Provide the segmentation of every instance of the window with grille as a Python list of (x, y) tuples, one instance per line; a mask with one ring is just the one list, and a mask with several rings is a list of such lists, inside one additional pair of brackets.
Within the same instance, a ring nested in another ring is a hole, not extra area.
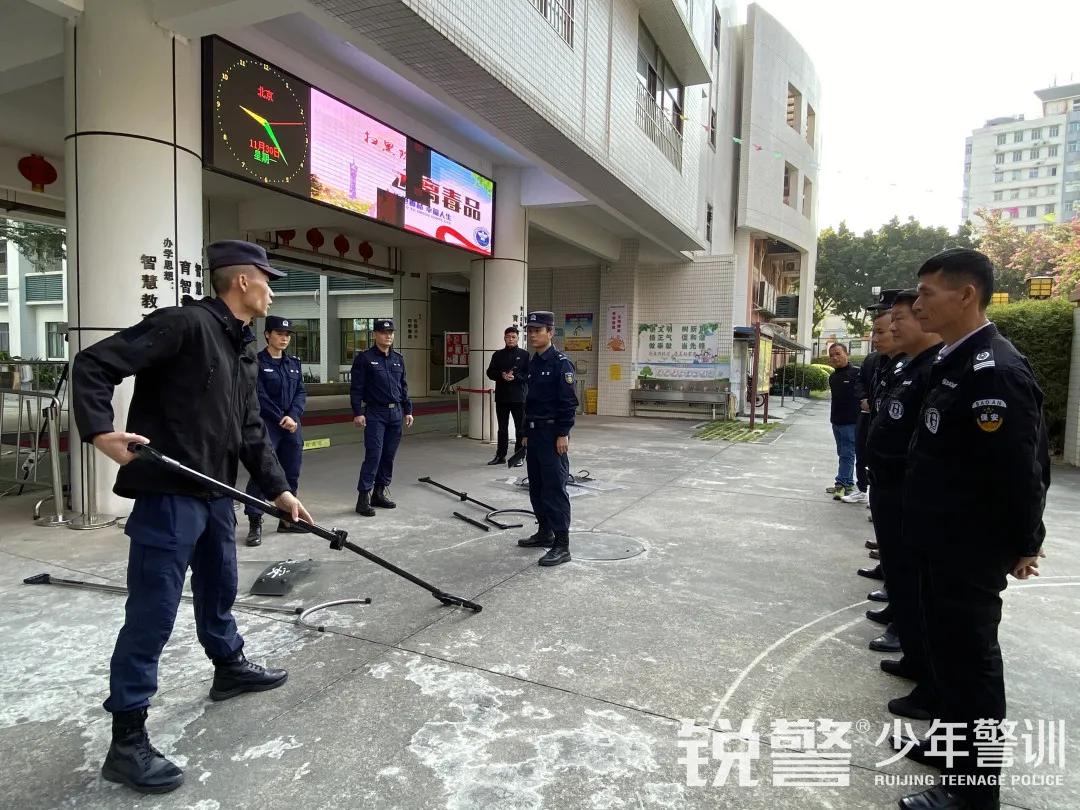
[(650, 138), (671, 162), (681, 171), (685, 88), (644, 24), (639, 19), (639, 32), (637, 62), (638, 91), (636, 108), (638, 125)]
[(374, 345), (372, 332), (373, 328), (373, 318), (348, 318), (339, 320), (340, 330), (340, 353), (341, 363), (351, 363), (357, 354), (362, 352)]
[(574, 40), (574, 0), (531, 0), (532, 4), (551, 26), (572, 49)]
[(56, 322), (46, 322), (46, 355), (47, 359), (67, 359), (66, 327), (66, 323)]

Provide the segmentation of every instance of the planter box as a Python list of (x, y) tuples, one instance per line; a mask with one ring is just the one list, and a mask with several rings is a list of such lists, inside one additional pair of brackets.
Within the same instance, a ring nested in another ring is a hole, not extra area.
[(345, 395), (349, 394), (350, 388), (349, 384), (345, 383), (305, 383), (305, 389), (308, 396), (322, 396)]

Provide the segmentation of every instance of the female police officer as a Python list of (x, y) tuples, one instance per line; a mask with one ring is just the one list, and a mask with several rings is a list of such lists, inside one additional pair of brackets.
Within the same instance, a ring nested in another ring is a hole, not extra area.
[[(300, 428), (300, 421), (305, 409), (306, 398), (300, 358), (285, 354), (294, 331), (289, 320), (278, 316), (266, 316), (265, 323), (266, 348), (258, 353), (257, 383), (260, 412), (270, 441), (286, 476), (291, 492), (296, 495), (301, 465), (303, 444)], [(248, 505), (245, 509), (249, 521), (249, 530), (245, 541), (248, 546), (261, 545), (262, 527), (262, 514)], [(262, 492), (253, 477), (247, 485), (247, 493), (262, 499)], [(279, 521), (277, 532), (293, 532), (298, 531), (285, 522)]]

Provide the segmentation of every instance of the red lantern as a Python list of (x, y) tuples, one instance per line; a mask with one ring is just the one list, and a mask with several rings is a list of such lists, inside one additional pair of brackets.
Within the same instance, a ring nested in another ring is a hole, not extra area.
[(372, 246), (367, 241), (363, 241), (358, 246), (358, 252), (365, 262), (370, 261), (374, 252)]
[(287, 247), (289, 246), (291, 241), (296, 235), (296, 230), (279, 230), (275, 232), (276, 238)]
[(314, 252), (317, 252), (324, 243), (324, 238), (321, 232), (315, 228), (311, 228), (306, 233), (306, 240)]
[(17, 166), (21, 175), (30, 182), (34, 192), (41, 193), (45, 191), (45, 186), (55, 182), (58, 176), (55, 168), (41, 155), (32, 154), (19, 160)]
[(335, 238), (333, 242), (335, 248), (338, 252), (339, 256), (343, 258), (348, 251), (350, 246), (348, 239), (343, 234), (338, 234)]

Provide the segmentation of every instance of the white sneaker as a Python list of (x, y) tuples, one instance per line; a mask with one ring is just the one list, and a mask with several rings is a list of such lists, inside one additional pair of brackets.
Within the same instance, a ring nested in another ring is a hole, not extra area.
[(843, 496), (840, 500), (845, 503), (849, 503), (853, 504), (860, 503), (868, 503), (868, 497), (867, 493), (856, 489), (851, 494)]

